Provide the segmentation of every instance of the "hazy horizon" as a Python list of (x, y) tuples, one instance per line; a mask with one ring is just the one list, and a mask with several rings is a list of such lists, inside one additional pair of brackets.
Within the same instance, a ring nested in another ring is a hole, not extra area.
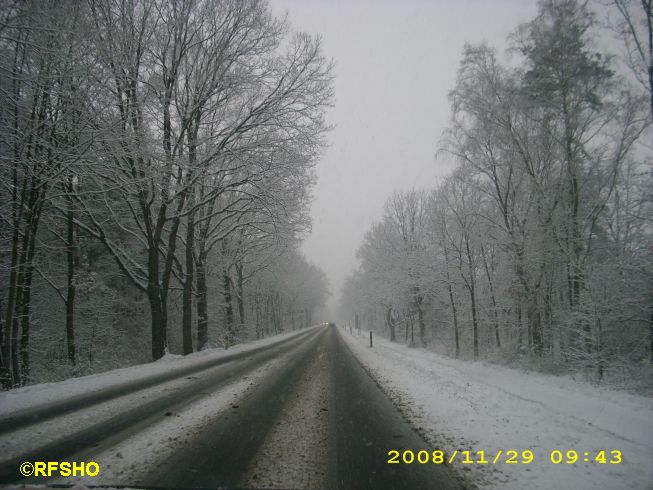
[(321, 35), (324, 54), (335, 61), (335, 106), (328, 113), (328, 119), (336, 127), (328, 136), (329, 145), (316, 167), (317, 179), (312, 207), (313, 231), (301, 247), (308, 259), (323, 269), (329, 277), (331, 294), (327, 308), (331, 315), (335, 314), (343, 280), (357, 264), (355, 253), (370, 225), (381, 217), (384, 201), (392, 191), (418, 187), (431, 187), (453, 167), (451, 161), (435, 157), (440, 136), (447, 123), (450, 113), (448, 94), (453, 87), (464, 43), (487, 42), (501, 51), (505, 49), (507, 35), (537, 13), (536, 1), (516, 0), (454, 2), (450, 1), (380, 1), (329, 2), (325, 1), (271, 0), (272, 9), (279, 15), (287, 10), (293, 29)]

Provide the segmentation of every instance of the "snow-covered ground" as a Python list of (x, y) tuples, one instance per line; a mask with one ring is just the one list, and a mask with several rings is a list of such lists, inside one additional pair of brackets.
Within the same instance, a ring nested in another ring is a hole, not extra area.
[[(482, 362), (472, 363), (444, 357), (424, 349), (412, 348), (376, 337), (373, 348), (369, 348), (369, 336), (358, 336), (341, 329), (341, 335), (365, 367), (430, 444), (429, 450), (442, 449), (450, 456), (454, 450), (460, 451), (452, 466), (484, 489), (653, 489), (653, 399), (596, 387), (564, 377), (521, 371)], [(499, 449), (505, 455), (508, 450), (524, 451), (533, 450), (534, 460), (529, 464), (491, 464)], [(619, 464), (601, 464), (592, 460), (603, 449), (611, 460), (610, 450), (620, 450), (623, 461)], [(483, 450), (490, 464), (462, 464), (461, 450), (472, 450), (471, 459), (478, 460), (476, 451)], [(563, 451), (563, 462), (555, 465), (549, 460), (552, 450)], [(579, 453), (579, 463), (565, 464), (568, 449)], [(586, 451), (589, 462), (584, 462)]]
[(261, 347), (305, 333), (306, 329), (281, 334), (245, 344), (239, 344), (227, 350), (219, 348), (206, 350), (185, 356), (168, 354), (156, 362), (129, 367), (58, 382), (32, 385), (0, 393), (0, 418), (4, 417), (21, 410), (39, 405), (67, 399), (74, 396), (96, 392), (109, 387), (115, 387), (137, 381), (143, 381), (161, 374), (187, 368), (198, 367), (235, 354)]

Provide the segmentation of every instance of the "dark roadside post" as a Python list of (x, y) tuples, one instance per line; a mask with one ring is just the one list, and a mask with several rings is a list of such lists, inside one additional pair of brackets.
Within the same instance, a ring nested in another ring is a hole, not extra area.
[(374, 347), (373, 346), (373, 335), (371, 330), (370, 332), (370, 348)]

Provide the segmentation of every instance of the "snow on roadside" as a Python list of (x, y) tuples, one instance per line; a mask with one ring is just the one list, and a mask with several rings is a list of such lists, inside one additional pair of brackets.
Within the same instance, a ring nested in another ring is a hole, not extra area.
[[(369, 338), (339, 331), (357, 357), (405, 415), (431, 445), (427, 450), (442, 449), (449, 455), (454, 450), (472, 450), (471, 459), (479, 459), (474, 451), (483, 450), (490, 461), (488, 465), (453, 463), (454, 470), (468, 475), (480, 488), (495, 489), (553, 488), (564, 489), (653, 489), (653, 399), (600, 388), (568, 378), (521, 371), (480, 362), (474, 363), (447, 358), (423, 349), (411, 348), (376, 337), (373, 348), (369, 348)], [(531, 464), (491, 464), (492, 458), (501, 449), (504, 455), (507, 450), (532, 450), (535, 457)], [(550, 459), (552, 450), (577, 450), (580, 462), (573, 464), (553, 464)], [(602, 449), (610, 460), (610, 450), (620, 450), (623, 456), (622, 464), (599, 464), (592, 459)], [(583, 462), (586, 451), (591, 462)]]
[(209, 349), (186, 356), (167, 355), (156, 362), (132, 366), (77, 378), (73, 378), (59, 382), (31, 385), (0, 393), (0, 417), (5, 417), (24, 409), (65, 399), (82, 394), (86, 394), (100, 391), (105, 388), (142, 380), (178, 369), (199, 366), (215, 360), (291, 338), (307, 331), (303, 329), (274, 336), (248, 343), (236, 345), (227, 350), (219, 348)]

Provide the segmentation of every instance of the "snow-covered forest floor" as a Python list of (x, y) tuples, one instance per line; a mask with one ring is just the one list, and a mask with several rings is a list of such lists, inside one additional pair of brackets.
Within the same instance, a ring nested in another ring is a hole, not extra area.
[[(653, 398), (608, 389), (577, 381), (568, 376), (556, 376), (530, 372), (480, 362), (472, 363), (444, 357), (425, 349), (411, 348), (375, 336), (373, 349), (369, 347), (369, 336), (341, 330), (342, 336), (373, 377), (432, 447), (412, 449), (443, 450), (449, 455), (454, 450), (472, 450), (472, 459), (478, 459), (475, 451), (483, 450), (490, 461), (487, 465), (454, 463), (454, 469), (465, 474), (481, 488), (522, 489), (556, 488), (593, 489), (653, 489)], [(491, 464), (498, 450), (522, 452), (529, 449), (534, 452), (534, 461), (529, 464)], [(611, 450), (620, 450), (623, 457), (621, 464), (609, 464)], [(553, 450), (561, 450), (564, 458), (560, 464), (553, 464), (549, 457)], [(579, 461), (574, 464), (565, 464), (568, 449), (579, 453)], [(603, 465), (592, 460), (603, 449), (609, 461)], [(589, 453), (590, 463), (583, 462), (585, 452)]]

